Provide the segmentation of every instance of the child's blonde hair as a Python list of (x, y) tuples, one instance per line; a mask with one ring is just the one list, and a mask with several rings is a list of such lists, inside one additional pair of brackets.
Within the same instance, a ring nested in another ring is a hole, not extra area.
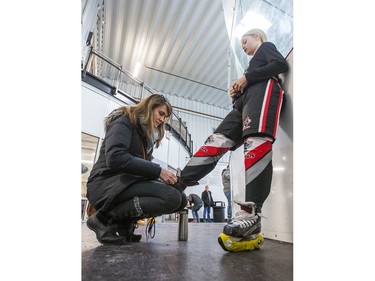
[(259, 35), (260, 38), (262, 43), (267, 42), (267, 37), (266, 33), (263, 30), (255, 28), (253, 29), (252, 29), (248, 31), (245, 34), (244, 33), (242, 37), (247, 36), (255, 35), (255, 34)]

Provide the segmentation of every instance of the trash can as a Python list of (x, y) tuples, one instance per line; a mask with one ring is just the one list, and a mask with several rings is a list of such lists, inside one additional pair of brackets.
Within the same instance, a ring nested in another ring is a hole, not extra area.
[[(225, 202), (221, 201), (216, 201), (214, 202), (213, 211), (213, 221), (216, 222), (225, 222)], [(217, 205), (220, 204), (220, 206)]]

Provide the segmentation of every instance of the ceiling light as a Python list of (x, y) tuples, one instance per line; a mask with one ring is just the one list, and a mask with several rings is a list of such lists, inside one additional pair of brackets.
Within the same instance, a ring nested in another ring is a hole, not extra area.
[(261, 15), (257, 13), (252, 11), (248, 11), (244, 17), (236, 27), (235, 26), (234, 33), (235, 37), (236, 37), (241, 40), (242, 35), (246, 33), (248, 31), (254, 28), (258, 28), (263, 30), (266, 34), (269, 28), (270, 28), (272, 24), (265, 18)]
[(139, 61), (138, 61), (135, 66), (133, 73), (133, 77), (137, 77), (139, 73), (140, 67), (141, 65)]

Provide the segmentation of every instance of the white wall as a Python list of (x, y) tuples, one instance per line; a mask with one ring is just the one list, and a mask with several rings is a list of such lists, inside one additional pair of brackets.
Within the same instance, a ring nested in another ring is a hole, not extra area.
[(81, 113), (81, 124), (82, 132), (87, 133), (104, 139), (104, 118), (114, 109), (119, 107), (125, 103), (121, 102), (86, 83), (82, 81), (81, 92)]
[[(182, 169), (186, 166), (186, 161), (189, 157), (188, 153), (180, 143), (167, 131), (159, 148), (155, 148), (153, 154), (154, 157), (175, 169), (179, 168)], [(168, 166), (162, 166), (166, 168)]]

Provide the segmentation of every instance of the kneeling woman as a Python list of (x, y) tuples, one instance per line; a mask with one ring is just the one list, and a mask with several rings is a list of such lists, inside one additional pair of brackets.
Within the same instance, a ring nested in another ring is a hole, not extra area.
[(141, 218), (152, 217), (175, 212), (184, 208), (187, 202), (186, 196), (170, 185), (177, 183), (177, 178), (175, 174), (165, 169), (161, 168), (158, 164), (151, 162), (154, 145), (158, 147), (164, 135), (164, 124), (169, 118), (172, 113), (172, 107), (163, 95), (153, 94), (135, 105), (122, 107), (112, 112), (105, 120), (105, 128), (106, 134), (100, 150), (99, 158), (92, 170), (87, 183), (87, 197), (91, 205), (97, 210), (87, 221), (87, 226), (94, 231), (99, 242), (103, 244), (121, 244), (131, 241), (139, 241), (141, 236), (133, 237), (134, 223)]

